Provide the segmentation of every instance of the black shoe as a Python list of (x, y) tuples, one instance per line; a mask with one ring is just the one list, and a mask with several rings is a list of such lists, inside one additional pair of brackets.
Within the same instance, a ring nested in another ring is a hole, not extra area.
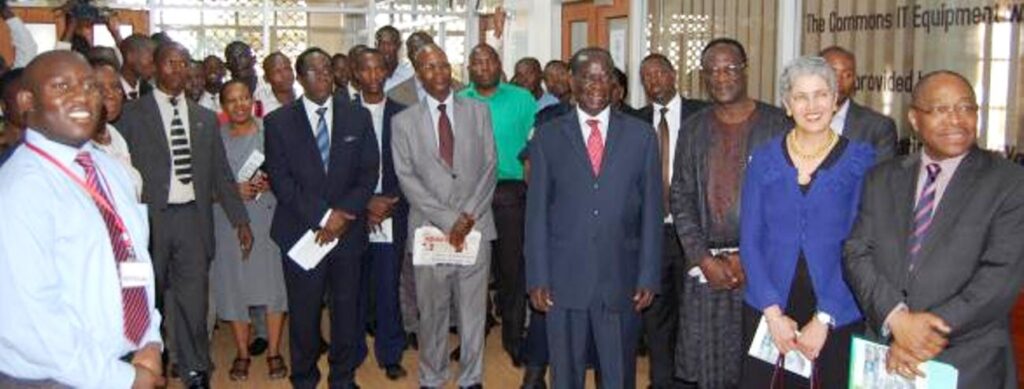
[(252, 356), (258, 356), (263, 354), (267, 350), (268, 346), (268, 342), (263, 338), (257, 336), (249, 345), (249, 354)]
[(321, 337), (320, 344), (320, 348), (319, 350), (320, 354), (326, 354), (330, 349), (330, 345), (322, 338)]
[(545, 380), (546, 370), (545, 366), (536, 367), (534, 366), (527, 366), (522, 382), (521, 389), (547, 389)]
[(204, 372), (200, 371), (190, 371), (184, 375), (183, 380), (184, 385), (189, 389), (210, 389), (209, 379), (208, 375)]
[(410, 348), (414, 350), (418, 350), (418, 341), (417, 334), (414, 332), (409, 332), (406, 336), (406, 349)]
[(460, 389), (481, 389), (483, 388), (482, 384), (473, 384), (475, 385), (465, 386), (460, 386)]
[(394, 381), (403, 378), (407, 376), (407, 372), (401, 365), (397, 364), (389, 364), (384, 367), (385, 372), (387, 379)]
[(451, 351), (450, 355), (450, 359), (453, 361), (459, 361), (460, 359), (461, 350), (461, 346), (457, 346), (454, 350)]

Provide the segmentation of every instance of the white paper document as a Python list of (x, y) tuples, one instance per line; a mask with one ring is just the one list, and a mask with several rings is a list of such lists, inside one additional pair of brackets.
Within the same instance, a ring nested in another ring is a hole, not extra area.
[(889, 374), (886, 370), (886, 360), (889, 347), (884, 345), (873, 342), (854, 336), (851, 343), (849, 388), (856, 389), (880, 388), (891, 389), (953, 389), (957, 388), (958, 370), (951, 365), (933, 360), (922, 363), (918, 368), (924, 373), (926, 377), (920, 377), (912, 381), (895, 374)]
[[(310, 229), (288, 250), (288, 256), (296, 263), (305, 270), (310, 270), (316, 267), (329, 252), (339, 243), (338, 238), (325, 245), (320, 245), (315, 241), (316, 233)], [(332, 210), (329, 209), (322, 218), (319, 224), (323, 228)]]
[(475, 229), (466, 236), (463, 249), (460, 253), (449, 243), (447, 235), (437, 227), (425, 226), (416, 229), (414, 234), (413, 265), (418, 266), (428, 266), (445, 264), (467, 266), (475, 264), (481, 241), (481, 233)]
[(265, 156), (260, 150), (253, 150), (237, 173), (237, 177), (236, 178), (237, 182), (246, 182), (253, 178), (256, 173), (265, 161)]
[(381, 222), (377, 229), (371, 230), (369, 237), (369, 241), (372, 243), (393, 243), (393, 229), (392, 218), (388, 218)]
[[(779, 354), (779, 350), (775, 345), (765, 319), (762, 315), (750, 346), (748, 354), (753, 357), (766, 362), (774, 366), (778, 360)], [(784, 367), (786, 370), (806, 378), (809, 378), (812, 372), (813, 362), (805, 357), (796, 350), (792, 350), (785, 355)]]

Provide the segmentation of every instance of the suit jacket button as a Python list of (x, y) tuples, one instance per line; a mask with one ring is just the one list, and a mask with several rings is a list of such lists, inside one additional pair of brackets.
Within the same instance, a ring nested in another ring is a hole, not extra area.
[(595, 217), (599, 215), (599, 211), (596, 209), (594, 209), (592, 213)]
[(596, 190), (600, 189), (599, 188), (599, 184), (598, 183), (594, 183), (593, 185), (593, 189)]

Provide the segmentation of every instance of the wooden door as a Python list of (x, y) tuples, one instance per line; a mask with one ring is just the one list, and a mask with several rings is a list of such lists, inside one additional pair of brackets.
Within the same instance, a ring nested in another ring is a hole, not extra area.
[[(575, 51), (583, 47), (596, 46), (608, 49), (610, 41), (610, 34), (614, 26), (621, 25), (628, 19), (629, 5), (629, 0), (599, 1), (587, 0), (581, 1), (564, 3), (562, 7), (562, 58), (568, 60)], [(628, 35), (624, 41), (629, 42)]]

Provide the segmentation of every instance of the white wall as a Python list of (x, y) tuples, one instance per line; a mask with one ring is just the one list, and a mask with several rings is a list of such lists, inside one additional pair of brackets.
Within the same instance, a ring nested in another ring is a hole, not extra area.
[(509, 15), (506, 24), (503, 39), (502, 62), (504, 71), (510, 79), (514, 73), (514, 65), (518, 59), (529, 56), (537, 58), (543, 66), (547, 61), (560, 58), (561, 52), (561, 0), (504, 0), (504, 6)]

